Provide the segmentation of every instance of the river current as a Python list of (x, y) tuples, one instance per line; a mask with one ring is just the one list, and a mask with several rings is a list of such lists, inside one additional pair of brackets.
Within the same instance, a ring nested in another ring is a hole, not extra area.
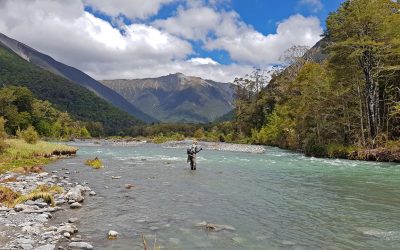
[[(186, 151), (182, 149), (164, 148), (160, 145), (144, 144), (137, 146), (120, 146), (80, 143), (77, 157), (56, 162), (48, 167), (48, 171), (57, 170), (60, 175), (68, 171), (71, 182), (86, 182), (98, 195), (86, 198), (82, 209), (70, 210), (66, 216), (80, 218), (79, 232), (98, 249), (143, 249), (140, 235), (144, 234), (151, 249), (155, 238), (158, 245), (164, 249), (323, 249), (400, 249), (400, 168), (399, 164), (309, 158), (299, 154), (270, 147), (262, 154), (204, 150), (198, 154), (198, 171), (190, 171), (186, 159)], [(196, 225), (202, 221), (232, 226), (234, 231), (225, 230), (212, 232)], [(84, 160), (96, 156), (103, 160), (105, 168), (96, 170), (84, 165)], [(116, 230), (120, 234), (118, 240), (107, 240), (108, 230)], [(126, 184), (135, 185), (130, 189), (125, 189)], [(111, 178), (120, 175), (120, 180)]]

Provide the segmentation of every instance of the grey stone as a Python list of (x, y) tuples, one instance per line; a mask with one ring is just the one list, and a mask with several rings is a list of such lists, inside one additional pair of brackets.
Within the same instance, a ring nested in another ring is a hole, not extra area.
[(30, 244), (20, 244), (19, 246), (23, 249), (33, 249), (33, 246)]
[(75, 249), (89, 249), (87, 250), (93, 249), (93, 246), (90, 244), (86, 242), (71, 242), (68, 246), (70, 247), (68, 248)]
[(96, 192), (92, 191), (88, 194), (91, 196), (96, 196)]
[(37, 250), (54, 250), (56, 246), (52, 244), (48, 244), (46, 245), (40, 246), (34, 249)]
[(82, 206), (80, 203), (76, 202), (74, 204), (73, 202), (70, 206), (71, 209), (81, 208)]
[(78, 230), (74, 225), (70, 224), (65, 224), (67, 225), (62, 226), (57, 229), (57, 233), (62, 234), (66, 233), (66, 232), (72, 235), (73, 234), (77, 232), (78, 232)]
[(74, 223), (79, 222), (78, 218), (69, 218), (68, 221), (70, 223)]

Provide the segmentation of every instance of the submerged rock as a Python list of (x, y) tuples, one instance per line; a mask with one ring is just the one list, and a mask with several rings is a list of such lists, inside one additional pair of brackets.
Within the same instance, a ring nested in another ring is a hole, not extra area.
[(208, 223), (205, 221), (201, 222), (196, 224), (197, 227), (202, 227), (207, 230), (216, 232), (224, 230), (234, 231), (236, 230), (233, 226), (227, 225), (218, 224)]

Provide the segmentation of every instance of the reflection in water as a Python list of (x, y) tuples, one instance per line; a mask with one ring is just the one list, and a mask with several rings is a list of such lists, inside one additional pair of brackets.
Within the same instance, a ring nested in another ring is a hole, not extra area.
[[(192, 173), (186, 164), (186, 155), (183, 149), (166, 149), (156, 145), (145, 144), (134, 147), (124, 147), (93, 145), (81, 147), (76, 158), (57, 162), (50, 167), (62, 173), (63, 166), (80, 172), (71, 171), (71, 181), (86, 182), (99, 195), (87, 199), (85, 206), (79, 211), (71, 210), (67, 216), (81, 218), (80, 231), (93, 242), (97, 249), (141, 249), (140, 235), (144, 234), (150, 243), (157, 234), (157, 242), (166, 249), (364, 249), (398, 249), (400, 242), (400, 213), (398, 209), (400, 202), (400, 169), (397, 165), (391, 164), (308, 158), (302, 155), (268, 147), (266, 153), (260, 155), (243, 153), (221, 152), (209, 150), (203, 151), (198, 161), (198, 170)], [(236, 231), (209, 232), (195, 225), (203, 221), (233, 226)], [(98, 155), (107, 167), (98, 171), (83, 165), (84, 160)], [(109, 230), (118, 231), (121, 236), (118, 240), (108, 241), (105, 236)], [(124, 188), (127, 183), (135, 185), (130, 189)], [(123, 177), (116, 180), (110, 179), (113, 175)]]

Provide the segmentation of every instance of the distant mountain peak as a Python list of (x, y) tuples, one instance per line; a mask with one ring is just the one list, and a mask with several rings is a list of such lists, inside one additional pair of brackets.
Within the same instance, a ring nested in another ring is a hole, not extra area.
[(134, 79), (128, 80), (124, 79), (114, 80), (105, 80), (101, 82), (122, 95), (126, 99), (146, 113), (164, 122), (184, 122), (207, 123), (227, 113), (233, 109), (233, 85), (229, 83), (220, 83), (194, 76), (188, 76), (179, 72), (155, 78)]

